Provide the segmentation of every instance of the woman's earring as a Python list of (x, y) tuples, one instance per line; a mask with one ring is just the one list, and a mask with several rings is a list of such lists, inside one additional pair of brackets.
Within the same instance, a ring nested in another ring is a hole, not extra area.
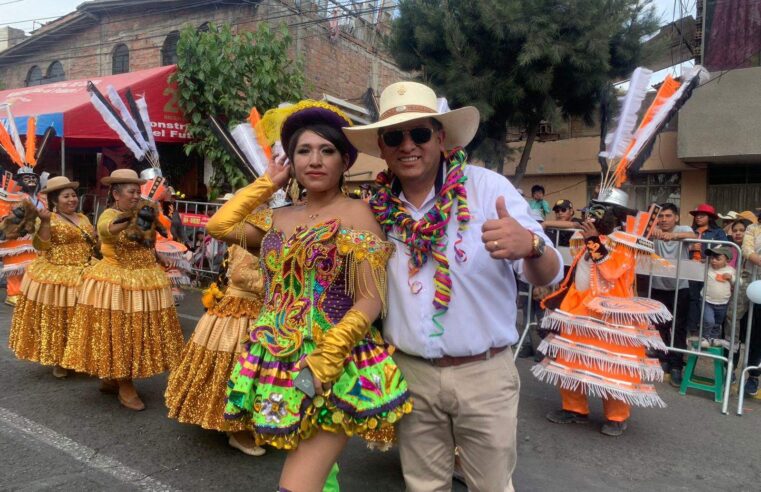
[(56, 213), (57, 213), (57, 205), (54, 204), (53, 208), (53, 212)]

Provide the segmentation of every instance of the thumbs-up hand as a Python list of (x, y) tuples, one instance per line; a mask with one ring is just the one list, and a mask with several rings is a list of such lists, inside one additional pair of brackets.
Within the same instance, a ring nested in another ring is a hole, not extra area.
[(496, 210), (498, 219), (486, 220), (482, 227), (482, 240), (486, 249), (494, 259), (502, 259), (517, 260), (529, 256), (533, 250), (533, 236), (531, 232), (510, 216), (506, 208), (504, 196), (499, 196), (496, 201)]

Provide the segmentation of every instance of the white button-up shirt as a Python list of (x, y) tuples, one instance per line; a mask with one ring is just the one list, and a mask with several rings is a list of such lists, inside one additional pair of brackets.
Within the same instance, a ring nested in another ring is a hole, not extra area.
[[(410, 279), (408, 265), (409, 255), (407, 246), (400, 241), (398, 229), (388, 234), (397, 247), (388, 265), (388, 314), (384, 324), (384, 338), (404, 353), (426, 358), (438, 358), (444, 356), (466, 356), (480, 354), (494, 347), (502, 347), (515, 344), (519, 337), (516, 328), (517, 299), (516, 272), (523, 281), (523, 260), (513, 261), (492, 259), (481, 240), (482, 226), (486, 220), (497, 219), (496, 202), (498, 196), (504, 196), (507, 210), (521, 225), (544, 238), (547, 245), (546, 254), (556, 254), (562, 267), (562, 257), (553, 247), (540, 225), (530, 216), (529, 205), (504, 176), (486, 169), (469, 165), (465, 167), (467, 200), (471, 216), (459, 247), (468, 255), (465, 262), (456, 261), (454, 249), (458, 226), (455, 206), (447, 230), (447, 252), (452, 283), (451, 298), (447, 312), (437, 319), (445, 328), (442, 336), (431, 336), (439, 331), (432, 320), (436, 311), (433, 305), (434, 289), (433, 278), (437, 263), (431, 256), (417, 274)], [(419, 209), (406, 200), (402, 192), (399, 197), (414, 220), (420, 220), (435, 203), (435, 192), (433, 188)], [(564, 270), (560, 267), (552, 283), (560, 282)]]

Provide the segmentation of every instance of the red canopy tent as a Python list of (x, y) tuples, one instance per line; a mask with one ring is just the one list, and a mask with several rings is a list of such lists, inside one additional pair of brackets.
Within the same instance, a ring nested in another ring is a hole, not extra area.
[(166, 80), (177, 68), (173, 65), (161, 67), (117, 75), (59, 82), (44, 85), (0, 91), (0, 104), (9, 103), (20, 134), (25, 134), (28, 116), (37, 116), (36, 133), (42, 135), (49, 126), (53, 126), (61, 142), (61, 175), (65, 169), (65, 146), (82, 147), (100, 145), (114, 145), (120, 142), (119, 138), (104, 122), (90, 102), (90, 96), (86, 88), (89, 79), (103, 92), (111, 84), (121, 96), (129, 88), (136, 97), (145, 96), (156, 142), (165, 143), (183, 143), (190, 140), (186, 132), (186, 123), (176, 101), (176, 88)]

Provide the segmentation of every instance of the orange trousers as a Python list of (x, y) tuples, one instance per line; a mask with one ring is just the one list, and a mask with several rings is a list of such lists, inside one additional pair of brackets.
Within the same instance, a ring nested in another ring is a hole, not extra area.
[[(560, 389), (562, 400), (562, 408), (567, 411), (570, 411), (585, 415), (589, 415), (589, 409), (587, 396), (578, 390), (574, 390)], [(607, 420), (621, 422), (626, 421), (630, 416), (630, 406), (626, 403), (620, 400), (614, 399), (603, 399), (604, 414)]]

